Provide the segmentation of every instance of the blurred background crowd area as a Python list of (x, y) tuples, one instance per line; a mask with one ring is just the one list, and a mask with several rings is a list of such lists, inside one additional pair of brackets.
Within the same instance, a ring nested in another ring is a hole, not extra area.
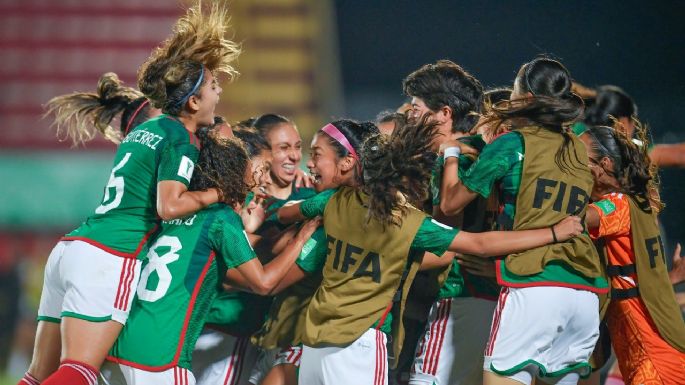
[[(367, 121), (383, 110), (394, 109), (405, 101), (401, 88), (402, 78), (423, 64), (448, 57), (476, 76), (485, 87), (510, 86), (520, 65), (543, 52), (562, 60), (577, 81), (590, 87), (606, 84), (620, 85), (637, 101), (640, 118), (651, 127), (655, 143), (685, 142), (685, 76), (682, 71), (685, 3), (677, 1), (517, 1), (291, 0), (233, 0), (231, 4), (235, 40), (242, 42), (243, 52), (236, 66), (242, 75), (231, 84), (221, 83), (224, 90), (217, 111), (231, 122), (270, 112), (286, 115), (296, 121), (305, 143), (324, 122), (344, 116)], [(56, 137), (50, 121), (42, 118), (44, 103), (52, 97), (64, 93), (93, 90), (101, 73), (115, 71), (126, 84), (135, 85), (136, 70), (153, 48), (167, 36), (176, 19), (183, 14), (188, 2), (173, 0), (0, 0), (0, 115), (3, 126), (0, 138), (0, 305), (0, 384), (20, 376), (29, 364), (45, 260), (58, 238), (78, 225), (98, 203), (110, 169), (115, 146), (103, 140), (93, 140), (84, 148), (73, 148)], [(685, 169), (668, 169), (661, 170), (662, 198), (668, 206), (662, 216), (669, 251), (678, 240), (685, 240)]]

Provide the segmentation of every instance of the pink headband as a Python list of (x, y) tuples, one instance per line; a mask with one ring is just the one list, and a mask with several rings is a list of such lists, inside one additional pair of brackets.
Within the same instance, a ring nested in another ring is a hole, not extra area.
[(350, 143), (345, 136), (341, 133), (337, 127), (330, 123), (319, 129), (323, 132), (329, 135), (345, 148), (355, 159), (360, 160), (356, 152)]
[(131, 126), (137, 115), (142, 109), (142, 108), (150, 102), (146, 99), (145, 101), (140, 104), (140, 105), (134, 112), (131, 116), (124, 132), (124, 135), (127, 135)]

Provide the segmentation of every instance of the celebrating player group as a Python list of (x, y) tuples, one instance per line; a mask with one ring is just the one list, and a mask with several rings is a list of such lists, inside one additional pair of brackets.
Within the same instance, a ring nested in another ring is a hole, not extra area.
[(668, 273), (657, 217), (663, 209), (654, 167), (678, 164), (678, 150), (649, 143), (647, 128), (639, 122), (634, 101), (617, 86), (588, 89), (575, 83), (563, 63), (543, 55), (523, 64), (510, 86), (489, 90), (456, 63), (445, 59), (418, 68), (401, 82), (409, 104), (367, 123), (342, 118), (323, 125), (313, 136), (306, 173), (301, 171), (302, 141), (295, 122), (273, 112), (231, 124), (214, 112), (224, 84), (233, 78), (240, 47), (226, 37), (229, 17), (224, 5), (194, 6), (176, 23), (172, 34), (139, 68), (137, 89), (124, 86), (115, 73), (102, 74), (95, 92), (80, 92), (52, 98), (46, 107), (58, 130), (78, 144), (99, 135), (119, 144), (101, 202), (79, 227), (60, 239), (47, 260), (33, 359), (19, 385), (162, 385), (471, 384), (599, 384), (599, 368), (617, 358), (606, 384), (685, 384), (685, 326), (672, 285), (684, 279), (678, 249), (674, 258), (678, 268)]

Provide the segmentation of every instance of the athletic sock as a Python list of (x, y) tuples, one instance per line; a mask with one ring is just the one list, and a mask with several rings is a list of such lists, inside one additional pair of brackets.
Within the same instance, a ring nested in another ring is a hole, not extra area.
[(26, 372), (24, 376), (22, 378), (18, 383), (17, 385), (40, 385), (40, 382), (28, 372)]
[(98, 370), (85, 363), (71, 360), (63, 360), (58, 370), (48, 377), (41, 385), (97, 385)]

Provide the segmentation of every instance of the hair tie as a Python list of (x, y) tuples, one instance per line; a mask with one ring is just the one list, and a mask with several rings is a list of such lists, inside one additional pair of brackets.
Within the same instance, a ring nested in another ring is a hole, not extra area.
[(197, 91), (201, 84), (203, 80), (204, 76), (204, 64), (201, 69), (201, 72), (199, 77), (196, 83), (189, 93), (184, 96), (177, 105), (181, 106), (184, 105), (187, 100)]
[(147, 99), (146, 98), (134, 112), (131, 116), (124, 131), (124, 137), (128, 134), (133, 122), (134, 121), (136, 117), (145, 105), (149, 104), (149, 100)]

